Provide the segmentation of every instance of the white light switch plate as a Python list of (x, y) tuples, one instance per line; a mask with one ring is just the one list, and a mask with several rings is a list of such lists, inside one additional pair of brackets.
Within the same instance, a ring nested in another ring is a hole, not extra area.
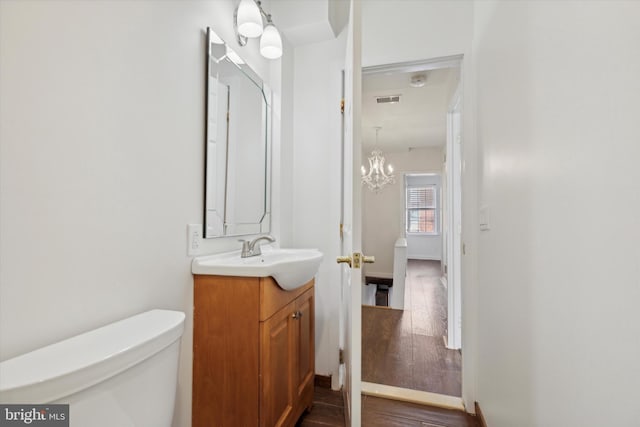
[(487, 206), (482, 206), (480, 209), (479, 214), (480, 230), (482, 231), (486, 231), (490, 230), (490, 222), (489, 207)]
[(188, 224), (187, 230), (188, 234), (187, 245), (187, 256), (195, 256), (200, 254), (202, 242), (202, 229), (203, 229), (201, 224)]

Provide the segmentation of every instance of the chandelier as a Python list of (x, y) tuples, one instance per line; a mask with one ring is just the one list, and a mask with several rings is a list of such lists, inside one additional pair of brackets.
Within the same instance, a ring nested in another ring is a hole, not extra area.
[[(385, 172), (385, 158), (381, 150), (377, 148), (375, 148), (368, 159), (369, 163), (369, 169), (367, 170), (364, 165), (361, 166), (362, 180), (362, 184), (367, 184), (370, 190), (376, 193), (385, 185), (395, 183), (395, 178), (393, 174), (393, 168), (391, 165), (387, 165), (387, 172)], [(381, 127), (375, 127), (376, 133), (376, 146), (378, 145), (378, 133)]]

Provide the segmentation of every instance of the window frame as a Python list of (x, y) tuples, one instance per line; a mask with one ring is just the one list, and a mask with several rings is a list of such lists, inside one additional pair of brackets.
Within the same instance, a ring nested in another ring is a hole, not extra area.
[[(436, 236), (440, 235), (440, 227), (439, 212), (440, 208), (439, 203), (439, 189), (437, 184), (430, 184), (410, 185), (405, 181), (405, 192), (404, 197), (405, 201), (404, 205), (405, 221), (405, 231), (406, 235), (418, 236), (422, 235), (427, 236)], [(434, 225), (434, 232), (420, 231), (410, 231), (410, 227), (411, 221), (409, 216), (411, 211), (434, 211), (434, 217), (433, 221)], [(411, 189), (417, 189), (429, 188), (433, 189), (433, 207), (409, 208), (409, 193)]]

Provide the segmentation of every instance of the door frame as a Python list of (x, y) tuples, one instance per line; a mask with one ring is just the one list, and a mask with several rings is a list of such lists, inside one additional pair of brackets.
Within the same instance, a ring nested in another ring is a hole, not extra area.
[[(447, 155), (446, 162), (447, 190), (447, 221), (448, 225), (447, 236), (447, 259), (448, 307), (447, 318), (448, 322), (447, 331), (447, 349), (462, 349), (462, 343), (461, 266), (462, 258), (462, 187), (461, 183), (462, 173), (462, 157), (461, 153), (462, 135), (462, 115), (461, 76), (447, 113)], [(461, 66), (458, 71), (461, 73)]]
[[(463, 239), (462, 220), (462, 167), (453, 169), (454, 160), (460, 167), (463, 156), (463, 136), (462, 132), (464, 96), (463, 85), (463, 68), (464, 54), (413, 61), (368, 66), (362, 68), (362, 75), (399, 72), (426, 71), (445, 68), (457, 67), (459, 74), (458, 87), (453, 97), (457, 101), (450, 104), (447, 113), (447, 120), (454, 107), (459, 115), (460, 131), (460, 139), (456, 159), (452, 158), (453, 147), (449, 148), (449, 139), (453, 144), (453, 138), (449, 138), (449, 123), (447, 123), (447, 169), (445, 173), (447, 181), (447, 193), (448, 209), (447, 252), (447, 258), (448, 304), (453, 303), (453, 316), (448, 313), (448, 336), (450, 330), (454, 330), (454, 335), (446, 340), (454, 343), (459, 342), (458, 350), (462, 345), (462, 308), (461, 299), (463, 282), (462, 277), (462, 243)], [(371, 383), (362, 382), (362, 393), (364, 394), (438, 406), (460, 409), (464, 408), (463, 398), (454, 397)], [(455, 213), (453, 208), (455, 198), (456, 192), (460, 202)], [(465, 396), (464, 382), (461, 377), (462, 387), (462, 396)], [(462, 363), (461, 375), (464, 376), (464, 363)], [(459, 244), (453, 245), (454, 240)], [(451, 271), (458, 272), (451, 275)], [(452, 227), (457, 222), (458, 226)]]

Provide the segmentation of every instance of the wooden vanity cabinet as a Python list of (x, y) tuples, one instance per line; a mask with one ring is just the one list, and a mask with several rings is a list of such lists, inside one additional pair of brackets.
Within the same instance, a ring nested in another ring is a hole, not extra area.
[(313, 400), (314, 364), (314, 280), (293, 291), (286, 291), (280, 288), (272, 278), (260, 278), (196, 275), (194, 281), (193, 402), (192, 426), (197, 427), (236, 426), (256, 426), (260, 427), (293, 426), (305, 409), (310, 408)]

